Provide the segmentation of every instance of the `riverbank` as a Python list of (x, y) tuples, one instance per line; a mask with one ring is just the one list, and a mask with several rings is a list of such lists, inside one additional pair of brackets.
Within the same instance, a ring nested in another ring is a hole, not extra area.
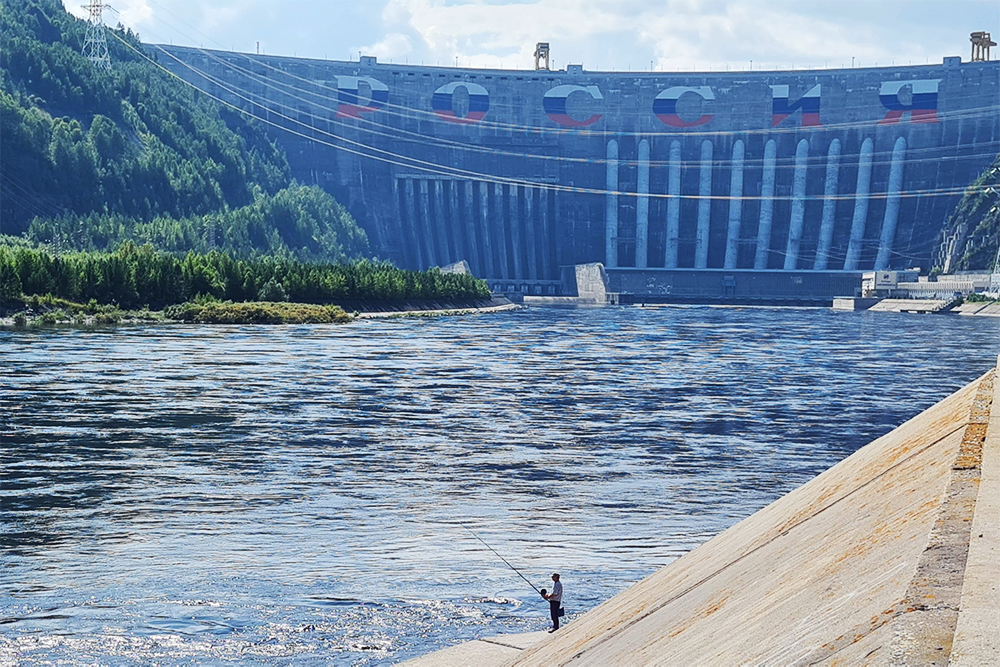
[(6, 308), (7, 312), (0, 319), (0, 327), (24, 328), (49, 326), (82, 327), (159, 323), (234, 324), (311, 324), (324, 323), (345, 324), (357, 319), (446, 316), (501, 312), (522, 308), (504, 298), (452, 301), (432, 300), (417, 300), (402, 302), (381, 301), (371, 302), (353, 301), (342, 304), (310, 304), (279, 302), (263, 302), (195, 301), (166, 307), (162, 310), (124, 310), (112, 305), (91, 303), (81, 304), (53, 297), (32, 297), (21, 302), (21, 308)]
[(464, 306), (457, 304), (440, 303), (434, 304), (423, 304), (425, 308), (414, 308), (412, 303), (402, 310), (372, 310), (355, 312), (354, 317), (358, 319), (380, 319), (404, 317), (429, 317), (481, 314), (502, 312), (523, 309), (524, 306), (511, 302), (507, 299), (500, 297), (469, 305)]

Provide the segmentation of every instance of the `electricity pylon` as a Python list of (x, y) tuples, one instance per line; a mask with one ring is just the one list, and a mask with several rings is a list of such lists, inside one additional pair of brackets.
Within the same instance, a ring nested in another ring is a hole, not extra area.
[(96, 68), (110, 70), (111, 62), (106, 40), (105, 29), (102, 18), (103, 11), (107, 6), (99, 0), (91, 0), (89, 5), (83, 7), (89, 10), (88, 26), (82, 53)]

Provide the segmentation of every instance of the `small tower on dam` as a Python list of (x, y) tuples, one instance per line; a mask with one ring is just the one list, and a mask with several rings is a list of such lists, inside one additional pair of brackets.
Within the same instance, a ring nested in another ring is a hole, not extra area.
[(548, 42), (537, 42), (534, 54), (534, 69), (537, 71), (541, 70), (550, 71), (550, 48)]
[(976, 62), (990, 61), (990, 48), (997, 45), (997, 44), (991, 40), (990, 32), (977, 31), (971, 33), (970, 38), (972, 48), (971, 61)]

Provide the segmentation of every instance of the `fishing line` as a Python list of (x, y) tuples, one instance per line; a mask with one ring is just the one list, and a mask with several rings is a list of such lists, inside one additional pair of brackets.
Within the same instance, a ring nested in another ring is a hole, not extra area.
[(458, 524), (460, 525), (485, 546), (499, 558), (526, 582), (537, 592), (541, 595), (541, 591), (537, 588), (516, 568), (512, 565), (502, 556), (483, 540), (464, 524), (460, 523)]

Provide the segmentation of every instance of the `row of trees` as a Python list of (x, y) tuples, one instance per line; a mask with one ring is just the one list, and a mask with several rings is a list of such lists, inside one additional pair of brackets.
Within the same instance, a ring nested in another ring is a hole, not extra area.
[(78, 252), (56, 255), (46, 250), (21, 246), (0, 245), (0, 300), (16, 300), (33, 295), (49, 295), (77, 302), (97, 301), (102, 304), (115, 304), (124, 308), (160, 308), (188, 301), (202, 295), (233, 301), (287, 301), (318, 304), (416, 300), (441, 300), (458, 301), (489, 298), (489, 289), (485, 282), (468, 275), (442, 273), (438, 270), (419, 272), (403, 270), (386, 263), (358, 260), (344, 264), (309, 264), (286, 258), (238, 259), (217, 250), (203, 254), (191, 252), (182, 257), (157, 251), (150, 245), (138, 246), (128, 241), (112, 253)]

